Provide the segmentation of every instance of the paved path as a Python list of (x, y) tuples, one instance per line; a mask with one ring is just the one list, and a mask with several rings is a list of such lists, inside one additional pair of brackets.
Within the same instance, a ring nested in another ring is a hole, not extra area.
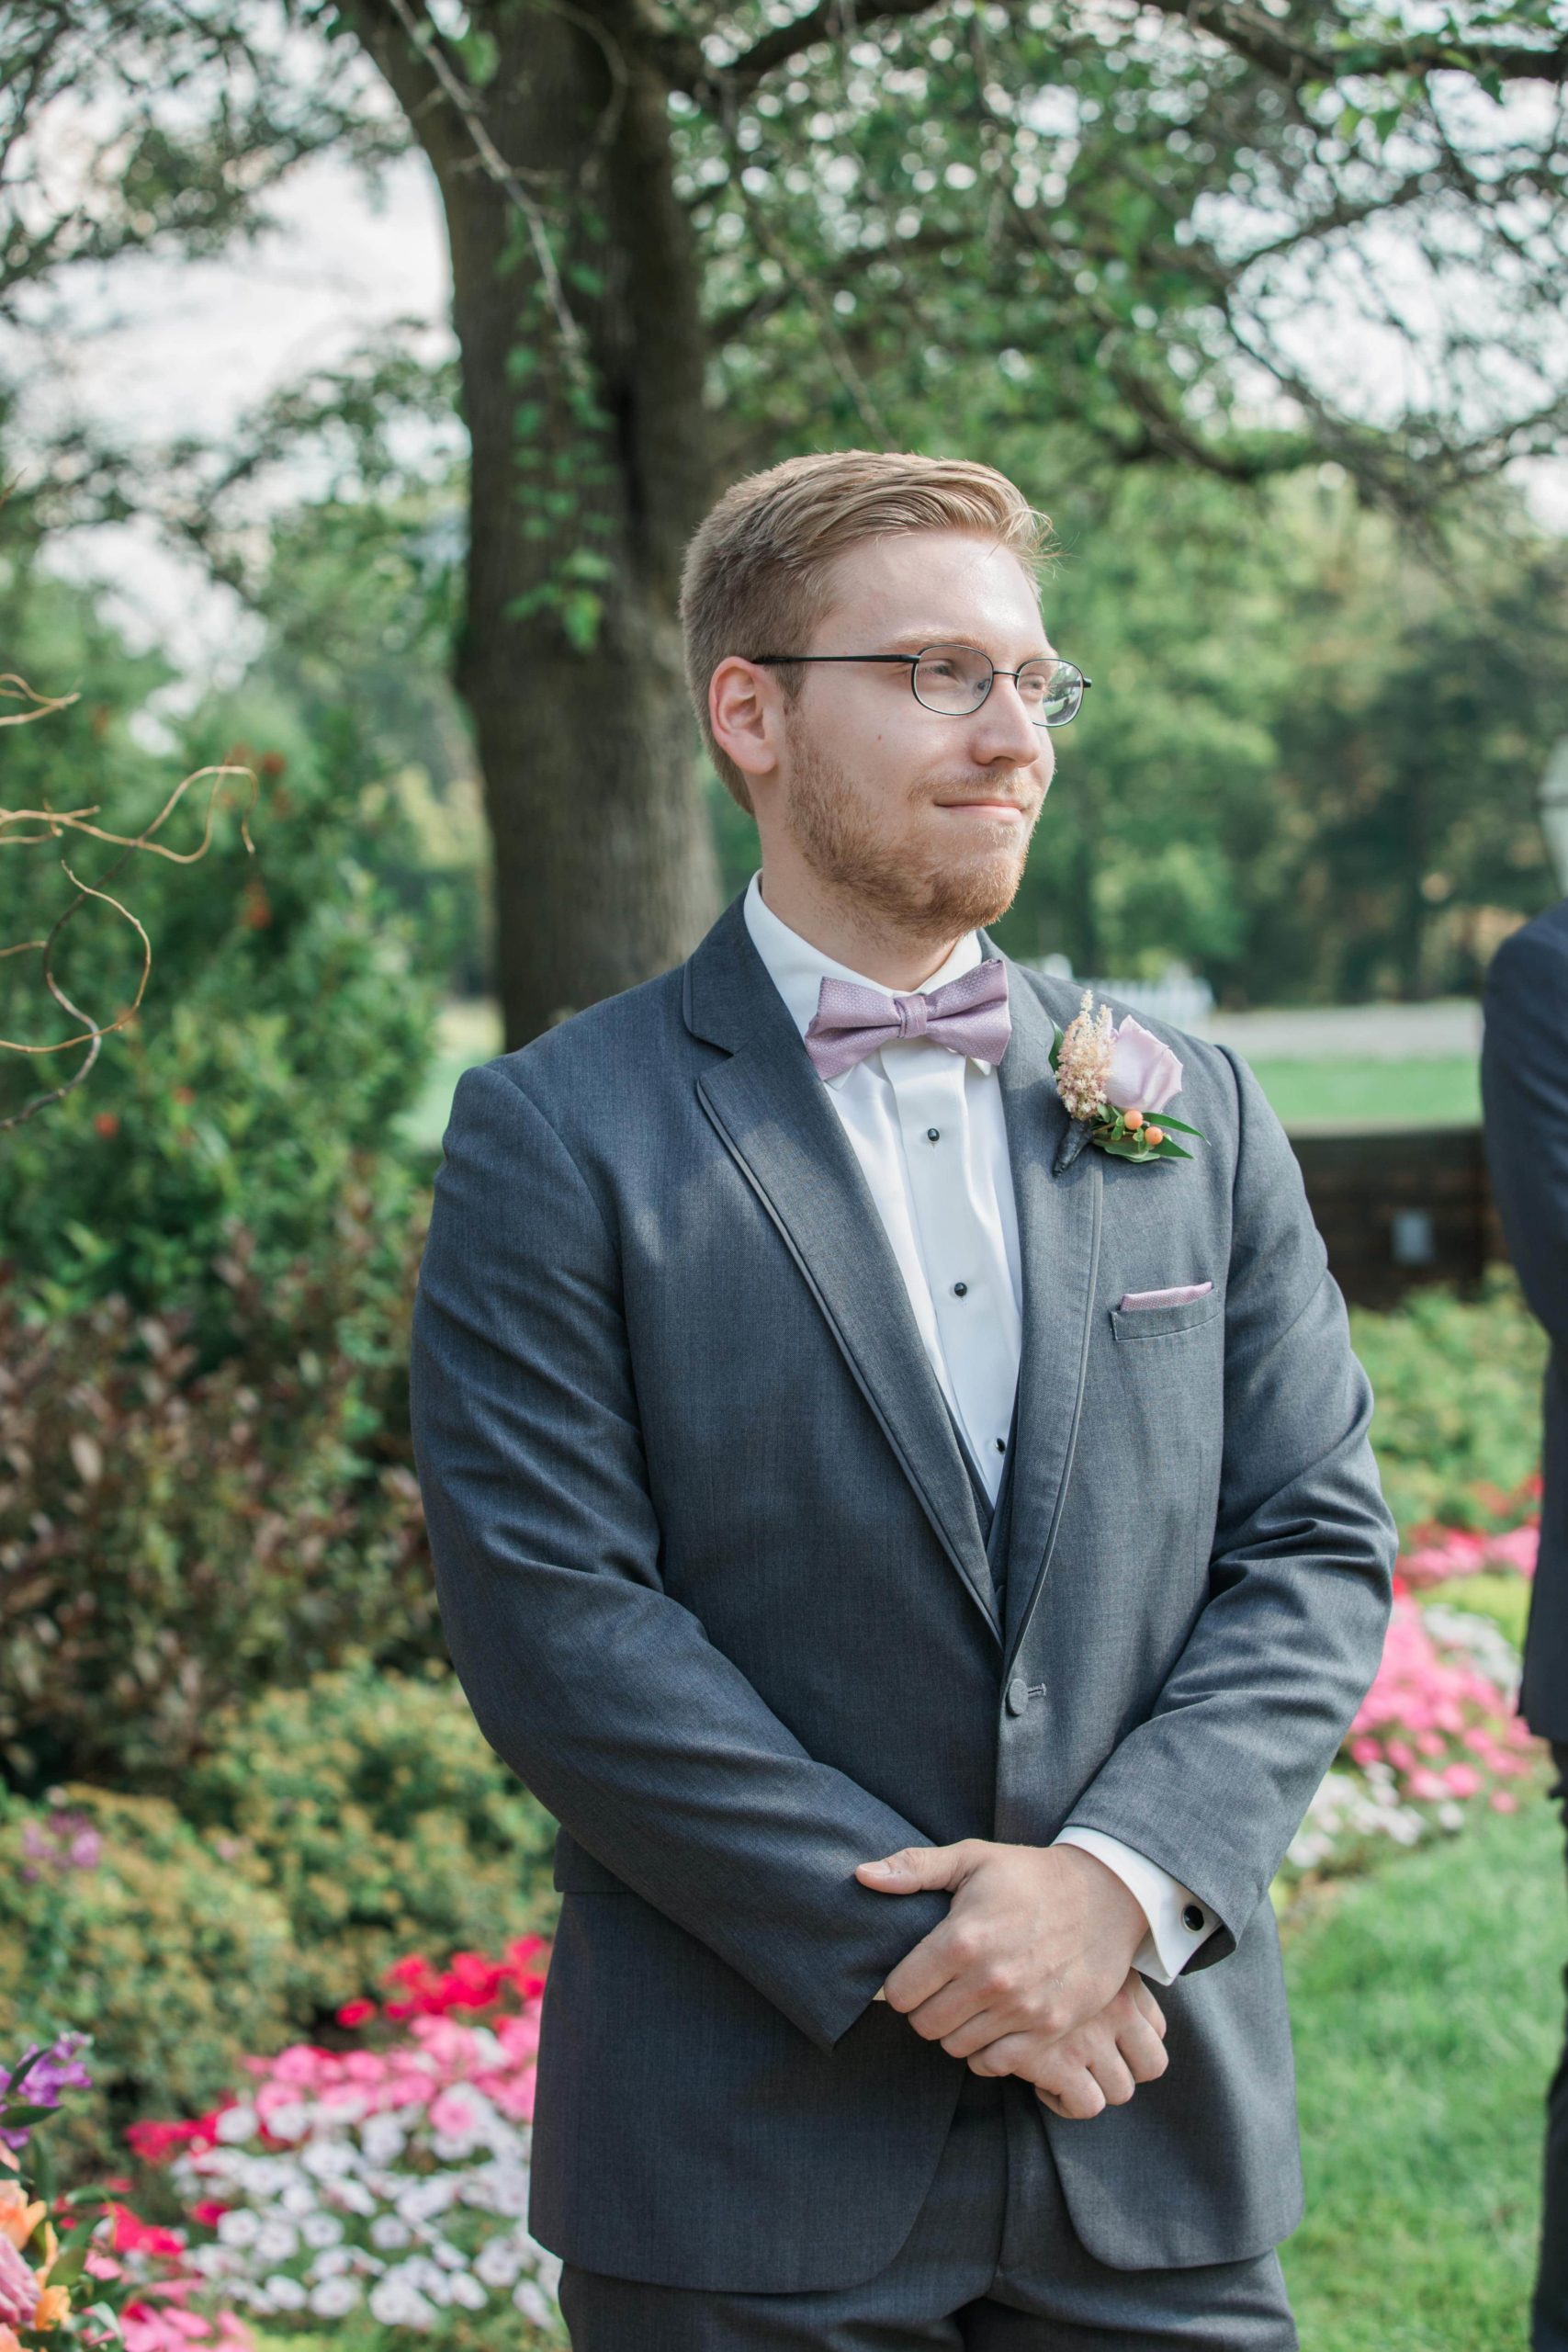
[(1265, 1010), (1243, 1013), (1214, 1012), (1206, 1018), (1200, 1033), (1235, 1048), (1249, 1061), (1323, 1059), (1392, 1060), (1474, 1057), (1479, 1051), (1482, 1024), (1478, 1001), (1450, 998), (1425, 1003)]

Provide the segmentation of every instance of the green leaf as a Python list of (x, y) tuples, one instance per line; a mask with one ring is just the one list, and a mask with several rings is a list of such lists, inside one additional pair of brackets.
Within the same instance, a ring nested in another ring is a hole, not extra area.
[(1203, 1132), (1163, 1112), (1152, 1117), (1151, 1124), (1158, 1125), (1163, 1130), (1172, 1130), (1193, 1136), (1205, 1142), (1209, 1140)]
[(71, 2285), (82, 2274), (89, 2248), (89, 2233), (84, 2229), (80, 2237), (58, 2255), (49, 2272), (49, 2285)]
[(1183, 1148), (1165, 1139), (1159, 1146), (1155, 1148), (1152, 1156), (1157, 1158), (1176, 1157), (1185, 1159), (1190, 1159), (1194, 1157)]

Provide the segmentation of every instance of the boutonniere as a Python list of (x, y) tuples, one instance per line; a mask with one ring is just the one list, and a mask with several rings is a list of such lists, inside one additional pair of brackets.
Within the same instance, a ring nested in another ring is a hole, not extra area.
[(1201, 1131), (1169, 1115), (1165, 1107), (1180, 1091), (1183, 1065), (1174, 1053), (1129, 1015), (1114, 1027), (1109, 1004), (1091, 1012), (1091, 991), (1086, 989), (1077, 1014), (1065, 1031), (1055, 1029), (1050, 1061), (1061, 1100), (1072, 1118), (1091, 1124), (1088, 1140), (1113, 1156), (1137, 1162), (1193, 1156), (1172, 1139), (1172, 1131), (1207, 1142)]

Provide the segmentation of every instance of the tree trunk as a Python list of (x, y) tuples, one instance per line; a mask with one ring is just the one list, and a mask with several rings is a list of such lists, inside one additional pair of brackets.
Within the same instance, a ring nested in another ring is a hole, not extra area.
[[(498, 976), (509, 1050), (570, 1012), (664, 970), (686, 956), (718, 910), (717, 865), (697, 775), (698, 739), (684, 681), (677, 596), (683, 546), (716, 492), (708, 463), (697, 254), (674, 190), (664, 88), (639, 55), (581, 17), (502, 1), (481, 17), (500, 52), (473, 127), (381, 6), (355, 11), (366, 41), (435, 168), (454, 261), (454, 313), (472, 458), (467, 607), (454, 672), (475, 727), (494, 849)], [(480, 156), (477, 127), (546, 222), (565, 301), (580, 333), (582, 365), (576, 374), (523, 208)], [(582, 557), (606, 559), (604, 576), (581, 576)]]

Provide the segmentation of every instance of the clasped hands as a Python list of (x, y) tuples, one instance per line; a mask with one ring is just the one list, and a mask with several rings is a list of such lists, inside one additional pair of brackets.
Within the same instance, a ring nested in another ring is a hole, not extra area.
[(1096, 1857), (1072, 1844), (1042, 1848), (970, 1838), (947, 1846), (914, 1848), (857, 1865), (856, 1877), (866, 1886), (890, 1894), (946, 1888), (953, 1895), (947, 1917), (890, 1971), (879, 1996), (908, 2018), (915, 2030), (984, 2075), (1017, 2075), (1030, 2081), (1046, 2108), (1065, 2119), (1089, 2119), (1132, 2098), (1136, 2086), (1166, 2072), (1165, 2015), (1131, 1962), (1148, 1928), (1143, 1907), (1116, 1873)]

